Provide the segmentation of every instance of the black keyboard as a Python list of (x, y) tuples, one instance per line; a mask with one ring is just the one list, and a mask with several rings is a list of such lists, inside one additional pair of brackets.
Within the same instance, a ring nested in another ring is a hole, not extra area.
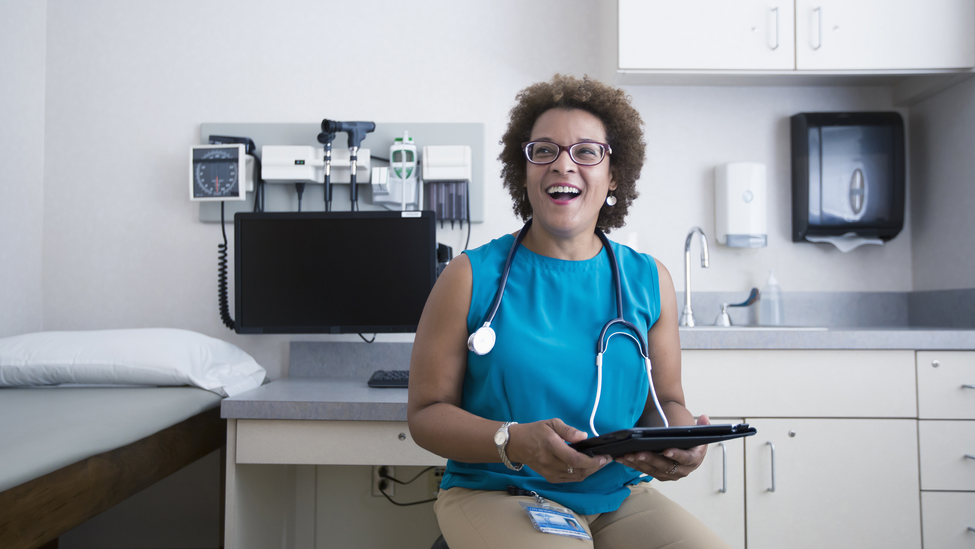
[(379, 388), (408, 388), (409, 374), (409, 370), (392, 370), (388, 371), (382, 370), (377, 370), (372, 375), (368, 382), (368, 387)]

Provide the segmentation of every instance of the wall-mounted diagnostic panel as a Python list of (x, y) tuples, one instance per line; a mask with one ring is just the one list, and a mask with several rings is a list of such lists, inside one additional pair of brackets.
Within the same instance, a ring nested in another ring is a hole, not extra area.
[(244, 144), (227, 144), (223, 145), (199, 145), (191, 147), (190, 156), (190, 199), (194, 201), (224, 201), (231, 200), (244, 201), (248, 190), (252, 190), (253, 157), (246, 155)]

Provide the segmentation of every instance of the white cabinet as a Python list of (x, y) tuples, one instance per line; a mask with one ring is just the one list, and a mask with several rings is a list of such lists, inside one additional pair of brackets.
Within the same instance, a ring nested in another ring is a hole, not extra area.
[(909, 70), (969, 68), (975, 65), (975, 1), (963, 0), (795, 0), (796, 69), (803, 70)]
[[(737, 439), (725, 443), (711, 445), (701, 467), (692, 474), (677, 482), (652, 482), (656, 489), (683, 507), (704, 523), (734, 549), (745, 549), (745, 514), (744, 439)], [(711, 418), (712, 423), (743, 423), (743, 418)]]
[(917, 353), (921, 495), (925, 547), (950, 548), (972, 547), (975, 543), (975, 459), (966, 456), (975, 456), (975, 352), (926, 351)]
[(795, 69), (794, 45), (794, 0), (700, 0), (692, 2), (661, 0), (620, 0), (618, 8), (619, 34), (619, 69), (747, 70)]
[(791, 549), (884, 547), (917, 549), (921, 545), (920, 510), (916, 473), (918, 469), (916, 421), (896, 419), (749, 419), (749, 424), (757, 428), (758, 434), (746, 440), (746, 485), (748, 549), (759, 549), (787, 547)]
[(604, 57), (617, 75), (628, 74), (625, 80), (632, 81), (633, 73), (649, 72), (672, 73), (676, 72), (726, 74), (729, 70), (739, 75), (754, 72), (766, 74), (814, 74), (826, 71), (864, 73), (901, 73), (962, 70), (975, 66), (975, 2), (967, 0), (619, 0), (607, 3), (603, 31), (606, 36)]
[[(714, 471), (721, 456), (720, 449), (712, 444), (701, 470), (676, 483), (659, 483), (658, 488), (701, 519), (733, 547), (759, 548), (868, 547), (919, 548), (921, 544), (915, 353), (911, 351), (683, 351), (683, 388), (691, 411), (719, 417), (742, 418), (759, 432), (743, 440), (743, 462), (731, 448), (728, 470), (729, 494), (715, 494)], [(712, 515), (726, 512), (737, 521), (741, 511), (715, 508), (721, 503), (733, 508), (737, 498), (738, 479), (744, 482), (744, 541), (740, 530), (716, 521)]]

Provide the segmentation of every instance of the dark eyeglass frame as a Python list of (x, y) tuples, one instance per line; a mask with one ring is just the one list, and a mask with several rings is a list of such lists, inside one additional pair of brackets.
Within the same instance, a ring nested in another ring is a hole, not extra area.
[[(522, 144), (522, 148), (528, 162), (537, 165), (547, 165), (555, 162), (559, 157), (563, 151), (567, 151), (571, 160), (576, 164), (582, 166), (594, 166), (600, 164), (607, 156), (612, 154), (612, 148), (608, 143), (604, 143), (592, 141), (587, 141), (575, 143), (565, 147), (550, 141), (540, 140), (526, 142)], [(573, 154), (572, 149), (579, 145), (598, 145), (602, 147), (604, 152), (601, 158), (595, 163), (588, 163), (580, 162)], [(549, 162), (539, 162), (532, 160), (528, 148), (541, 143), (553, 145), (557, 148), (557, 152)]]

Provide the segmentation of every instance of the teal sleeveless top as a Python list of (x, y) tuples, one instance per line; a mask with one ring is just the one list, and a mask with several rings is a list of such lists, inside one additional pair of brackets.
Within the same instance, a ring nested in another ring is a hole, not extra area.
[[(582, 261), (566, 261), (538, 255), (521, 245), (515, 256), (500, 307), (492, 324), (498, 339), (491, 353), (481, 356), (468, 352), (461, 407), (474, 414), (492, 420), (526, 423), (555, 418), (592, 436), (590, 418), (596, 395), (597, 377), (596, 359), (597, 341), (603, 325), (616, 317), (615, 288), (608, 254), (604, 248), (594, 258)], [(449, 460), (440, 486), (503, 491), (510, 485), (537, 493), (582, 515), (615, 511), (629, 493), (627, 486), (648, 479), (637, 471), (614, 461), (578, 483), (550, 483), (526, 466), (516, 473), (500, 463), (466, 463)], [(636, 342), (629, 337), (613, 336), (603, 357), (602, 390), (594, 427), (601, 434), (635, 426), (646, 404), (649, 387), (645, 365)], [(644, 336), (660, 315), (659, 279), (654, 259), (611, 241), (620, 268), (624, 318), (637, 326)], [(514, 236), (507, 235), (467, 253), (473, 273), (472, 297), (467, 322), (469, 334), (481, 326), (490, 310)]]

